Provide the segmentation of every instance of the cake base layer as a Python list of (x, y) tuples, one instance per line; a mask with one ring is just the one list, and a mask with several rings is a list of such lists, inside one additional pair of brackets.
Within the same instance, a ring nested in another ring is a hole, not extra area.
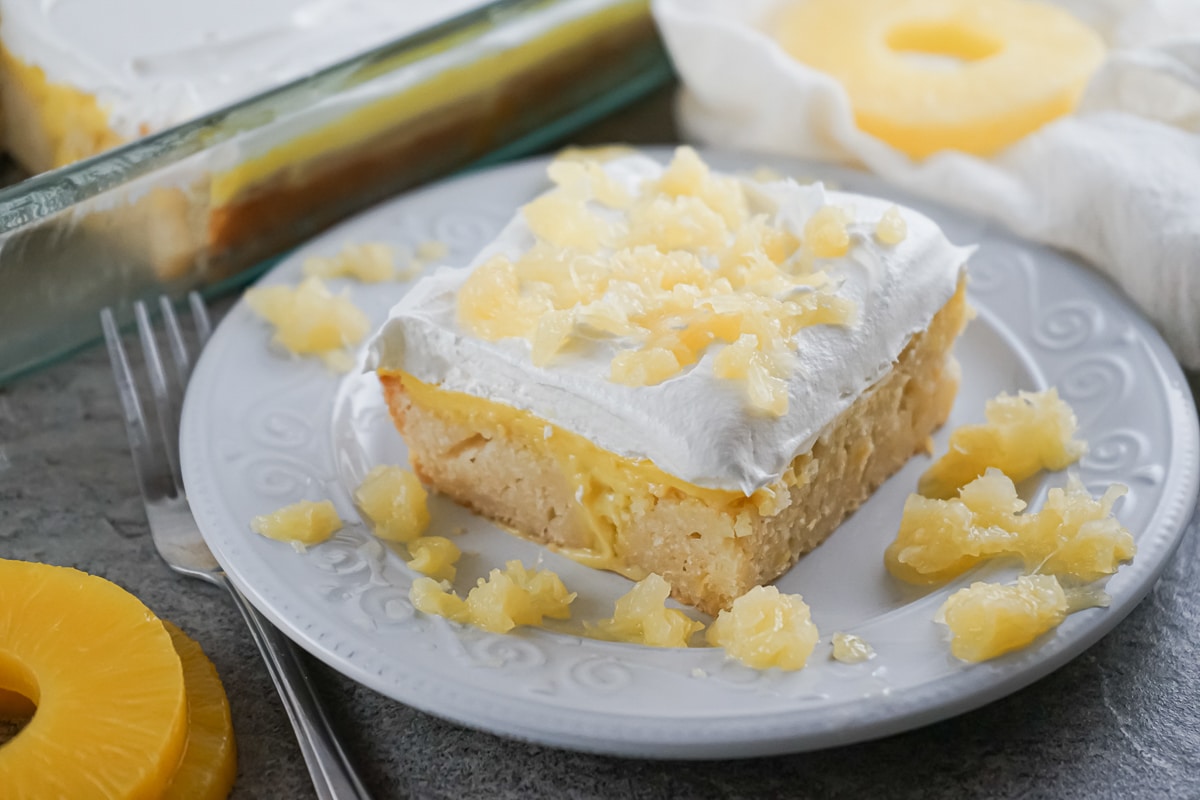
[(398, 372), (379, 373), (391, 415), (408, 446), (413, 469), (434, 489), (519, 533), (594, 566), (613, 569), (636, 578), (655, 571), (672, 585), (672, 596), (713, 615), (754, 586), (773, 581), (824, 539), (915, 453), (928, 450), (930, 434), (946, 420), (958, 388), (958, 368), (949, 351), (969, 316), (962, 283), (956, 293), (903, 351), (890, 371), (829, 424), (809, 451), (796, 457), (779, 482), (752, 495), (696, 487), (667, 475), (647, 461), (623, 459), (526, 412), (486, 400), (439, 390)]

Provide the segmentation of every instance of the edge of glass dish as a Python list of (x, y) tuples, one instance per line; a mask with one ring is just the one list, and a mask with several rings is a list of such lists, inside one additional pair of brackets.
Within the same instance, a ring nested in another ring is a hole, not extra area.
[[(558, 142), (584, 127), (634, 102), (670, 81), (674, 74), (670, 66), (664, 62), (657, 70), (645, 73), (638, 78), (543, 127), (497, 149), (452, 174), (464, 174), (503, 162), (533, 154)], [(228, 294), (251, 283), (292, 252), (288, 250), (212, 285), (199, 289), (201, 295), (209, 300)], [(98, 331), (96, 336), (40, 360), (6, 371), (0, 368), (0, 387), (45, 368), (59, 364), (96, 345), (102, 339)], [(81, 164), (103, 160), (109, 154), (104, 154)], [(5, 198), (5, 190), (0, 192), (0, 205)], [(186, 301), (180, 300), (175, 303), (180, 309)], [(55, 172), (75, 169), (78, 164)], [(507, 0), (502, 0), (503, 5), (513, 5)], [(45, 176), (37, 176), (29, 180), (38, 180)]]
[(0, 190), (0, 236), (11, 232), (248, 131), (266, 126), (281, 116), (300, 110), (378, 77), (381, 72), (451, 48), (464, 41), (504, 25), (516, 17), (553, 6), (557, 0), (493, 0), (491, 2), (246, 99), (67, 166), (36, 175)]

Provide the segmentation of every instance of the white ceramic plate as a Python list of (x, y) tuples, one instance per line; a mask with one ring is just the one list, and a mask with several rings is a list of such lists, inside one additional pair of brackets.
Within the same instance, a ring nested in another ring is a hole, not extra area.
[[(981, 419), (985, 400), (1001, 391), (1055, 386), (1075, 408), (1091, 450), (1077, 468), (1093, 494), (1116, 480), (1131, 487), (1116, 513), (1137, 537), (1138, 556), (1108, 583), (1112, 607), (1079, 612), (1029, 649), (971, 666), (951, 658), (943, 629), (931, 619), (946, 595), (975, 578), (1012, 576), (1002, 568), (986, 567), (946, 587), (919, 592), (888, 577), (881, 556), (895, 532), (904, 500), (929, 461), (916, 457), (830, 538), (778, 582), (782, 590), (803, 594), (824, 637), (805, 669), (791, 673), (750, 671), (709, 648), (663, 650), (595, 641), (559, 631), (529, 630), (497, 636), (414, 612), (406, 596), (413, 576), (398, 553), (371, 537), (360, 524), (349, 494), (372, 463), (407, 463), (403, 443), (392, 428), (372, 375), (337, 376), (313, 360), (292, 359), (269, 348), (270, 331), (241, 302), (227, 315), (198, 364), (187, 397), (182, 426), (183, 471), (196, 517), (216, 557), (256, 606), (306, 649), (342, 673), (400, 702), (487, 731), (562, 747), (640, 757), (689, 758), (738, 757), (818, 748), (889, 734), (969, 710), (1024, 686), (1069, 661), (1114, 627), (1148, 591), (1176, 546), (1197, 498), (1197, 414), (1182, 374), (1158, 335), (1105, 281), (1061, 254), (1014, 239), (973, 218), (914, 199), (861, 174), (797, 162), (713, 153), (709, 160), (725, 169), (749, 169), (764, 163), (788, 175), (828, 178), (847, 190), (893, 197), (933, 216), (956, 242), (982, 245), (971, 266), (970, 299), (979, 312), (956, 348), (963, 368), (962, 388), (949, 423), (937, 439), (942, 450), (948, 429)], [(545, 187), (543, 161), (530, 161), (463, 177), (401, 197), (337, 228), (292, 255), (262, 281), (294, 284), (306, 256), (333, 253), (348, 242), (385, 241), (407, 246), (432, 238), (450, 245), (449, 264), (465, 264), (519, 206)], [(577, 620), (605, 617), (631, 583), (613, 574), (592, 571), (503, 532), (442, 498), (434, 498), (432, 533), (466, 529), (457, 541), (465, 552), (456, 584), (460, 591), (509, 558), (543, 562), (581, 594), (572, 609)], [(305, 554), (251, 533), (249, 518), (298, 500), (331, 498), (350, 527)], [(406, 285), (345, 283), (345, 291), (379, 323)], [(857, 666), (831, 661), (829, 636), (840, 630), (862, 635), (878, 656)], [(1033, 506), (1066, 476), (1057, 473), (1027, 487)]]

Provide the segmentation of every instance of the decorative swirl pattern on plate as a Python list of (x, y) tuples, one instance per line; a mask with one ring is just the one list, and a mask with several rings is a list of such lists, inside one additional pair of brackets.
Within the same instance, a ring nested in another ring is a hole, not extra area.
[(312, 566), (324, 572), (340, 576), (347, 579), (364, 572), (368, 576), (376, 572), (383, 559), (383, 545), (377, 541), (353, 538), (347, 534), (347, 529), (343, 529), (339, 534), (327, 541), (310, 549), (307, 555)]
[(1089, 470), (1100, 472), (1130, 474), (1148, 447), (1148, 443), (1143, 435), (1131, 430), (1119, 430), (1090, 441), (1088, 453), (1081, 459), (1080, 466)]
[(1094, 304), (1082, 301), (1073, 301), (1061, 304), (1046, 311), (1034, 329), (1033, 338), (1039, 345), (1052, 350), (1066, 350), (1078, 347), (1091, 338), (1096, 332), (1100, 311)]
[(415, 612), (406, 590), (392, 585), (372, 587), (363, 592), (359, 600), (359, 605), (367, 617), (382, 625), (401, 625), (409, 622), (414, 618)]
[(299, 499), (312, 485), (322, 485), (328, 480), (328, 476), (306, 461), (277, 454), (260, 455), (247, 461), (244, 466), (244, 475), (253, 490), (260, 494), (274, 498), (286, 498)]
[(1058, 390), (1063, 399), (1077, 404), (1097, 399), (1104, 398), (1106, 405), (1123, 397), (1127, 389), (1129, 378), (1129, 369), (1127, 361), (1108, 355), (1101, 355), (1078, 361), (1064, 372), (1057, 382)]
[(475, 641), (466, 645), (465, 651), (473, 662), (481, 666), (497, 669), (530, 669), (544, 666), (547, 662), (546, 654), (534, 643), (516, 635), (494, 634), (484, 634)]
[(272, 409), (247, 426), (250, 433), (261, 443), (269, 447), (287, 449), (301, 448), (313, 442), (316, 434), (311, 421), (297, 411), (285, 409)]
[(632, 684), (634, 678), (633, 673), (627, 665), (613, 658), (603, 657), (588, 657), (571, 664), (567, 671), (567, 676), (572, 686), (587, 692), (604, 694), (618, 692)]

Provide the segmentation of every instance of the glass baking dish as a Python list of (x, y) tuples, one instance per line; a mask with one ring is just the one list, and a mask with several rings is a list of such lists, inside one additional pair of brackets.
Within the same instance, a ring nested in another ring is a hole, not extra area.
[(134, 300), (165, 293), (177, 299), (194, 287), (211, 292), (247, 280), (274, 257), (331, 224), (398, 191), (465, 166), (531, 152), (665, 83), (671, 73), (644, 0), (500, 0), (253, 98), (81, 162), (30, 178), (0, 192), (0, 383), (85, 345), (99, 334), (97, 311), (109, 304), (126, 320)]

